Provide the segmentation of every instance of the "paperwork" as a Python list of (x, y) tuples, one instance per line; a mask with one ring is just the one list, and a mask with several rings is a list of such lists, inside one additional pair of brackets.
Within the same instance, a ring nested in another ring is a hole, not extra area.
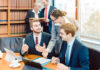
[(48, 59), (40, 57), (35, 59), (32, 61), (39, 63), (43, 66), (51, 62), (51, 59)]

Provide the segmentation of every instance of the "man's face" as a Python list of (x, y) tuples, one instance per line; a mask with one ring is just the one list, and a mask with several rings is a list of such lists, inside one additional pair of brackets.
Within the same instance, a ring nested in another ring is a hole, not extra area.
[(66, 34), (64, 30), (65, 29), (60, 29), (60, 35), (63, 41), (68, 41), (70, 37), (69, 38), (70, 34)]
[(35, 33), (39, 33), (43, 30), (42, 29), (40, 22), (33, 22), (32, 25), (31, 30)]
[(48, 6), (48, 2), (45, 0), (41, 0), (44, 7), (46, 8)]

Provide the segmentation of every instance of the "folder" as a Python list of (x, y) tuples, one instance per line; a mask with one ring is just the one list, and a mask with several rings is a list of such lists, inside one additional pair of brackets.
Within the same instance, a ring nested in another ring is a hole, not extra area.
[(36, 20), (41, 21), (47, 20), (44, 18), (29, 18), (29, 20), (34, 20), (32, 21)]

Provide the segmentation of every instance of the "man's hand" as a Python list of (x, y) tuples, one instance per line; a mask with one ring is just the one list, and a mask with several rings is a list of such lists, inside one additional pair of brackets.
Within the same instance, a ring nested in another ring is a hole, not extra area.
[(49, 19), (46, 19), (45, 22), (49, 22)]
[(45, 22), (49, 22), (49, 19), (44, 19), (46, 20), (42, 20)]
[(23, 53), (27, 52), (29, 48), (27, 44), (24, 44), (22, 47), (22, 53)]
[(49, 53), (47, 49), (46, 49), (42, 52), (42, 56), (45, 58), (47, 58), (48, 54)]
[(57, 64), (59, 62), (59, 58), (55, 57), (52, 57), (52, 62), (50, 63)]
[(35, 47), (38, 52), (43, 52), (45, 49), (45, 43), (43, 43), (43, 47), (39, 45), (36, 45)]
[(68, 67), (61, 63), (58, 63), (57, 66), (57, 70), (70, 70), (69, 67)]

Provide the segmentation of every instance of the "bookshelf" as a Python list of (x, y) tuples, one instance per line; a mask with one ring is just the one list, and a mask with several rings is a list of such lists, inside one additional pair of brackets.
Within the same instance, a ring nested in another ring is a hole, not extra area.
[(0, 0), (0, 37), (10, 37), (25, 36), (26, 35), (25, 28), (26, 25), (25, 20), (26, 15), (28, 10), (31, 10), (33, 7), (34, 2), (36, 2), (36, 0)]

